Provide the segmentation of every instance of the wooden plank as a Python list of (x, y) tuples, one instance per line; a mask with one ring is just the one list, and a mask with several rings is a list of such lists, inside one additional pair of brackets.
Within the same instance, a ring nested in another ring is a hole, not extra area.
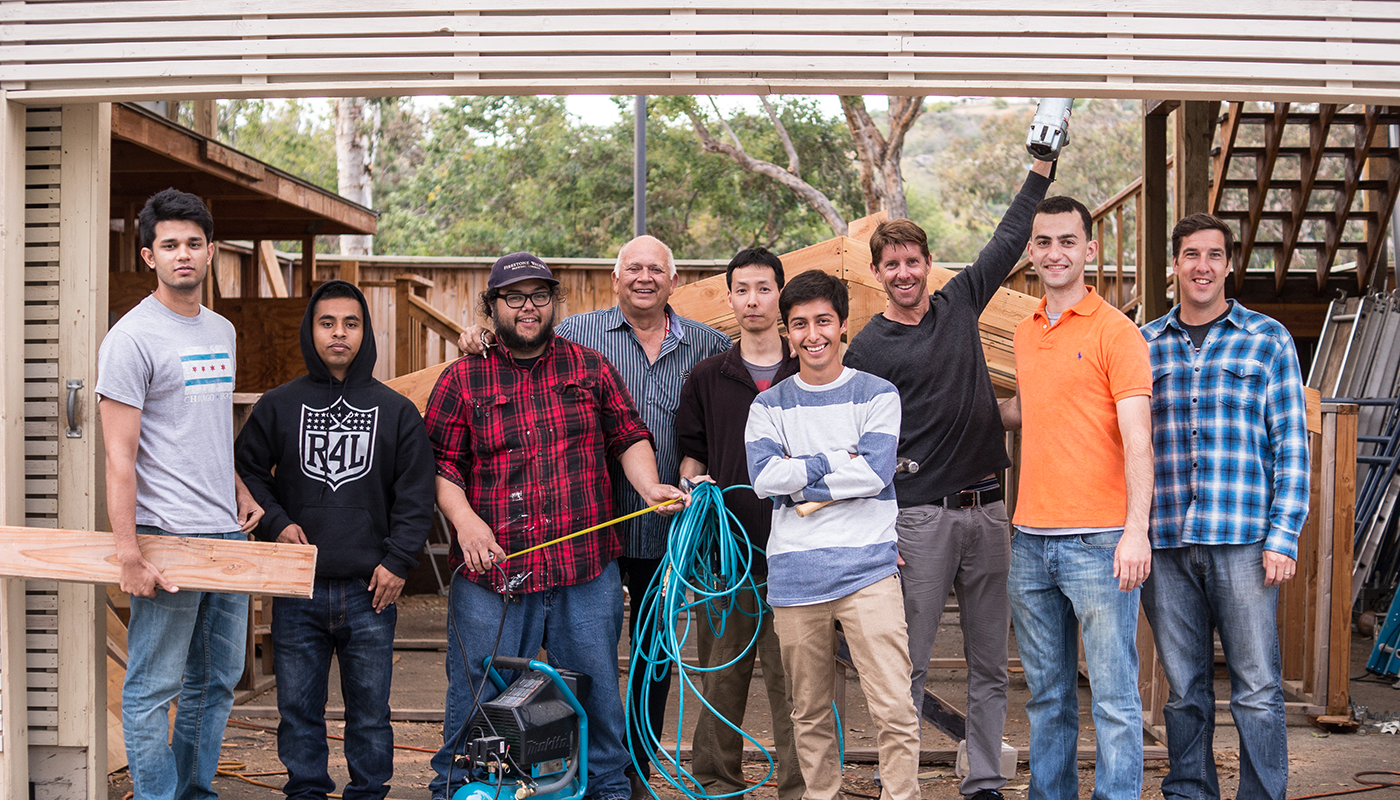
[(1329, 714), (1348, 713), (1349, 697), (1354, 519), (1358, 406), (1353, 405), (1338, 406), (1336, 417), (1335, 483), (1332, 531), (1321, 531), (1322, 536), (1332, 536), (1332, 569), (1330, 603), (1331, 626), (1329, 650), (1327, 704)]
[[(124, 19), (163, 19), (172, 15), (170, 0), (137, 0), (120, 2), (35, 3), (4, 7), (0, 22), (70, 22)], [(1280, 5), (1269, 0), (1240, 0), (1227, 8), (1202, 0), (1137, 0), (1132, 9), (1142, 15), (1183, 15), (1216, 18), (1280, 17)], [(265, 14), (280, 19), (340, 13), (345, 7), (334, 0), (301, 0), (291, 14), (286, 6), (265, 0), (204, 0), (197, 14), (187, 10), (183, 17), (240, 17)], [(537, 0), (521, 3), (504, 0), (484, 0), (471, 6), (479, 10), (566, 14), (582, 11), (654, 11), (656, 4), (642, 0)], [(1358, 3), (1341, 0), (1292, 0), (1288, 5), (1287, 17), (1305, 20), (1360, 17), (1381, 20), (1400, 19), (1400, 10), (1392, 3)], [(1009, 15), (1045, 13), (1045, 6), (1025, 0), (961, 0), (959, 10)], [(379, 14), (442, 13), (443, 4), (432, 0), (385, 0), (374, 5)], [(764, 5), (774, 11), (819, 11), (844, 10), (851, 4), (842, 0), (811, 0), (805, 4), (792, 0)], [(742, 0), (689, 0), (682, 7), (716, 11), (734, 11), (753, 7)], [(1056, 6), (1055, 11), (1066, 14), (1102, 14), (1105, 4), (1088, 0), (1069, 0)], [(946, 0), (906, 0), (900, 7), (908, 11), (937, 11), (948, 8)]]
[(428, 367), (422, 370), (397, 377), (385, 382), (388, 387), (393, 389), (413, 401), (421, 414), (425, 413), (432, 390), (441, 374), (452, 362), (448, 361)]
[[(214, 39), (201, 37), (169, 42), (160, 55), (167, 59), (205, 58), (230, 59), (349, 56), (361, 52), (376, 57), (432, 56), (463, 49), (479, 55), (504, 55), (588, 52), (593, 55), (647, 51), (702, 53), (745, 51), (772, 53), (847, 51), (866, 53), (921, 53), (933, 55), (992, 55), (1003, 52), (1049, 52), (1073, 40), (1077, 57), (1133, 56), (1140, 59), (1196, 58), (1218, 61), (1280, 61), (1324, 64), (1335, 61), (1389, 62), (1396, 42), (1315, 41), (1306, 49), (1287, 39), (1191, 36), (1142, 38), (1126, 41), (1118, 38), (1023, 35), (1009, 36), (994, 30), (983, 36), (944, 35), (940, 32), (901, 36), (893, 32), (834, 32), (756, 31), (695, 34), (687, 32), (643, 32), (632, 26), (624, 33), (515, 33), (483, 37), (478, 34), (357, 37), (353, 36)], [(150, 58), (149, 43), (138, 39), (0, 46), (0, 59), (35, 64), (91, 63)], [(210, 160), (234, 167), (220, 158), (243, 159), (252, 170), (263, 165), (226, 148), (219, 156), (211, 147)]]
[(262, 240), (256, 254), (262, 273), (267, 279), (272, 289), (274, 298), (288, 298), (288, 292), (285, 280), (281, 270), (281, 266), (272, 241)]
[[(1299, 35), (1299, 21), (1277, 13), (1251, 19), (1247, 26), (1220, 24), (1204, 27), (1184, 10), (1164, 16), (1051, 14), (1043, 7), (1012, 15), (995, 13), (886, 15), (844, 14), (850, 4), (831, 13), (722, 13), (675, 15), (667, 9), (630, 9), (626, 15), (606, 11), (565, 16), (550, 8), (545, 15), (528, 13), (531, 6), (517, 6), (518, 14), (465, 16), (444, 14), (437, 7), (416, 12), (345, 15), (210, 17), (199, 21), (198, 36), (207, 40), (284, 36), (291, 30), (304, 37), (420, 35), (447, 38), (468, 34), (481, 35), (638, 32), (648, 34), (693, 33), (823, 33), (840, 30), (852, 34), (1021, 34), (1095, 36), (1209, 37), (1217, 41), (1292, 40)], [(27, 25), (23, 21), (0, 24), (0, 33), (6, 41), (61, 42), (167, 40), (180, 43), (192, 36), (189, 22), (161, 15), (150, 19), (105, 19), (99, 28), (83, 22), (64, 22)], [(1325, 45), (1325, 39), (1400, 40), (1400, 24), (1373, 20), (1359, 21), (1337, 16), (1307, 20), (1309, 45)]]
[[(284, 97), (389, 94), (693, 94), (706, 93), (767, 94), (900, 94), (1050, 96), (1072, 90), (1077, 98), (1172, 98), (1214, 100), (1223, 95), (1265, 102), (1395, 103), (1400, 97), (1400, 85), (1387, 80), (1372, 84), (1360, 79), (1305, 80), (1302, 72), (1296, 80), (1269, 78), (1256, 83), (1210, 75), (1195, 76), (1174, 65), (1161, 76), (1140, 80), (1115, 74), (1047, 75), (1035, 71), (1046, 66), (1038, 61), (1020, 65), (1028, 72), (1007, 74), (966, 73), (959, 70), (962, 62), (950, 58), (942, 72), (933, 64), (903, 63), (857, 64), (833, 60), (802, 71), (813, 59), (795, 59), (784, 64), (785, 69), (758, 73), (733, 71), (731, 58), (715, 58), (715, 71), (695, 73), (696, 64), (669, 64), (669, 73), (658, 72), (653, 61), (639, 61), (591, 73), (570, 70), (561, 62), (558, 73), (510, 71), (478, 73), (451, 72), (462, 65), (455, 59), (419, 66), (436, 72), (395, 74), (357, 62), (373, 74), (282, 76), (268, 83), (263, 76), (215, 75), (199, 79), (162, 76), (96, 85), (78, 79), (57, 84), (33, 83), (7, 91), (10, 100), (35, 105), (64, 101), (104, 100), (113, 102), (138, 101), (164, 94), (196, 99), (279, 96)], [(177, 74), (184, 62), (167, 62), (172, 74)], [(1099, 59), (1104, 64), (1137, 62)]]
[[(167, 578), (176, 585), (189, 590), (235, 592), (309, 598), (312, 592), (316, 554), (315, 546), (185, 537), (138, 535), (144, 557), (163, 571)], [(117, 584), (121, 574), (111, 533), (0, 526), (0, 576), (88, 583)]]
[(228, 319), (236, 329), (238, 346), (236, 354), (235, 392), (264, 392), (306, 373), (305, 361), (300, 350), (300, 328), (307, 301), (303, 298), (231, 298), (217, 300), (213, 309)]
[[(567, 52), (567, 47), (554, 47), (546, 54), (474, 55), (363, 55), (359, 58), (314, 56), (259, 59), (155, 60), (72, 63), (10, 64), (6, 69), (15, 81), (83, 83), (100, 72), (115, 85), (178, 88), (169, 81), (174, 74), (186, 81), (254, 78), (286, 82), (310, 79), (333, 82), (372, 73), (384, 80), (462, 71), (526, 75), (604, 75), (620, 73), (692, 73), (708, 79), (733, 72), (733, 55), (711, 53), (646, 55), (628, 53), (579, 56)], [(1218, 95), (1234, 96), (1235, 87), (1253, 80), (1312, 87), (1321, 81), (1373, 82), (1381, 86), (1400, 84), (1400, 65), (1265, 61), (1137, 59), (1078, 56), (1072, 40), (1062, 40), (1066, 53), (1051, 59), (1018, 58), (1014, 56), (867, 52), (844, 55), (821, 52), (777, 55), (760, 50), (762, 39), (744, 59), (745, 71), (796, 75), (881, 74), (975, 75), (984, 83), (1021, 85), (1028, 73), (1068, 83), (1114, 78), (1129, 86), (1137, 79), (1214, 81)], [(1369, 96), (1385, 102), (1392, 98), (1382, 88)]]

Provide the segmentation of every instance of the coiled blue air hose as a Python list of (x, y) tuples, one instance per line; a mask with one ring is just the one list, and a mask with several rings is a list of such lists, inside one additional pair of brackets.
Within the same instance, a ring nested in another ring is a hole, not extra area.
[[(658, 770), (668, 783), (690, 800), (719, 800), (743, 795), (748, 789), (713, 795), (705, 793), (688, 770), (681, 766), (679, 752), (687, 698), (693, 696), (722, 724), (739, 733), (745, 740), (766, 754), (769, 772), (755, 787), (772, 777), (776, 768), (771, 754), (754, 737), (715, 711), (698, 686), (693, 676), (725, 669), (740, 661), (755, 645), (761, 625), (754, 626), (755, 633), (744, 650), (731, 661), (708, 668), (684, 664), (681, 655), (696, 624), (708, 624), (716, 637), (722, 636), (731, 613), (747, 614), (737, 600), (745, 593), (751, 593), (761, 615), (767, 606), (759, 601), (758, 588), (751, 571), (754, 554), (762, 551), (752, 545), (741, 523), (723, 504), (723, 493), (748, 486), (723, 489), (712, 483), (701, 483), (692, 490), (690, 506), (671, 520), (665, 559), (644, 598), (639, 631), (659, 630), (658, 635), (637, 637), (632, 650), (627, 696), (633, 698), (632, 682), (665, 675), (674, 665), (679, 681), (679, 708), (675, 718), (677, 751), (665, 751), (649, 720), (649, 693), (641, 693), (640, 709), (627, 704), (627, 725), (636, 727), (645, 745), (672, 768)], [(641, 772), (638, 754), (631, 754), (633, 766)]]

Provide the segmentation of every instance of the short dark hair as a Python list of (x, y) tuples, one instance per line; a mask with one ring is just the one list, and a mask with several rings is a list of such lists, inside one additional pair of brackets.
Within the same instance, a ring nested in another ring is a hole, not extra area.
[(1075, 198), (1063, 195), (1058, 195), (1045, 198), (1037, 206), (1034, 213), (1035, 216), (1046, 215), (1057, 215), (1069, 213), (1075, 213), (1080, 216), (1086, 240), (1093, 239), (1093, 229), (1092, 214), (1084, 204)]
[[(480, 293), (478, 310), (480, 314), (494, 321), (494, 303), (497, 298), (504, 294), (506, 289), (510, 288), (512, 284), (505, 287), (500, 287), (496, 289), (489, 289)], [(553, 297), (553, 304), (557, 306), (564, 301), (566, 296), (560, 285), (546, 285), (546, 289), (550, 291)], [(560, 318), (556, 317), (556, 323)]]
[(801, 272), (785, 285), (779, 299), (779, 308), (784, 324), (786, 325), (791, 308), (796, 305), (823, 299), (829, 301), (841, 322), (846, 321), (849, 311), (849, 292), (844, 283), (834, 276), (817, 269)]
[(212, 216), (203, 201), (195, 195), (172, 188), (168, 188), (150, 197), (138, 215), (140, 239), (142, 248), (151, 248), (155, 241), (155, 227), (158, 222), (179, 220), (196, 222), (203, 229), (207, 243), (213, 243), (213, 223)]
[(1233, 258), (1235, 246), (1235, 236), (1233, 231), (1224, 221), (1217, 217), (1206, 213), (1196, 213), (1187, 216), (1178, 222), (1173, 229), (1171, 235), (1171, 244), (1173, 261), (1179, 254), (1181, 241), (1192, 234), (1205, 230), (1219, 230), (1224, 237), (1226, 258), (1227, 262)]
[(780, 290), (785, 284), (783, 265), (780, 258), (764, 247), (754, 247), (742, 250), (733, 257), (726, 268), (726, 285), (732, 289), (732, 275), (736, 269), (751, 266), (769, 266), (773, 271), (776, 283)]
[(904, 245), (915, 245), (927, 261), (931, 258), (926, 231), (910, 220), (903, 217), (878, 223), (869, 241), (872, 263), (878, 265), (886, 248)]
[(316, 302), (331, 299), (351, 299), (357, 302), (362, 302), (359, 294), (351, 283), (339, 280), (335, 280), (326, 283), (316, 291)]

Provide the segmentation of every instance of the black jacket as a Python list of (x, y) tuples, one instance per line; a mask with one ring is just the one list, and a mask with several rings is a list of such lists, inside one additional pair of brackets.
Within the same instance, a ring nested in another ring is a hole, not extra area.
[[(371, 376), (377, 358), (374, 336), (365, 298), (352, 284), (334, 280), (319, 287), (310, 298), (301, 328), (301, 348), (309, 372), (262, 395), (238, 437), (235, 456), (238, 473), (266, 513), (256, 534), (260, 539), (273, 540), (290, 524), (298, 524), (318, 551), (316, 576), (327, 578), (369, 578), (378, 564), (402, 578), (415, 566), (430, 530), (435, 498), (435, 461), (423, 421), (413, 403)], [(338, 284), (351, 287), (363, 311), (363, 341), (343, 383), (333, 378), (316, 352), (312, 337), (313, 309), (328, 287)]]
[[(759, 391), (741, 357), (740, 347), (736, 345), (727, 351), (698, 362), (682, 389), (675, 420), (681, 453), (705, 464), (709, 475), (722, 487), (748, 485), (750, 481), (744, 437), (750, 407)], [(771, 526), (773, 506), (771, 501), (758, 498), (751, 489), (736, 489), (725, 494), (725, 505), (739, 519), (754, 546), (766, 548)], [(773, 385), (799, 372), (799, 361), (790, 353), (787, 341), (783, 340), (783, 360), (772, 380)], [(754, 571), (766, 575), (766, 561), (760, 557), (754, 561)]]

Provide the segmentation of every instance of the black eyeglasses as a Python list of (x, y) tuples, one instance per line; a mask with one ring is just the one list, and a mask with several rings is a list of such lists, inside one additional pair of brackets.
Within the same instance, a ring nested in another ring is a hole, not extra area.
[(534, 307), (543, 307), (549, 305), (553, 299), (553, 294), (549, 291), (540, 291), (530, 294), (514, 293), (498, 295), (506, 304), (509, 308), (516, 309), (524, 307), (527, 296)]

